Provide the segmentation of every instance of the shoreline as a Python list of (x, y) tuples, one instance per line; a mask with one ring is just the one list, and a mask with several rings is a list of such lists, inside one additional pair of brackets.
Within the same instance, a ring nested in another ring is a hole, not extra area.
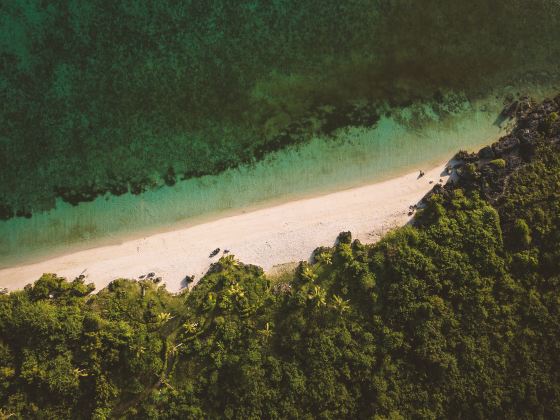
[(195, 275), (195, 282), (199, 280), (213, 262), (217, 261), (222, 252), (212, 259), (207, 256), (216, 248), (227, 249), (242, 262), (261, 266), (267, 272), (285, 264), (308, 259), (314, 249), (321, 245), (331, 246), (341, 231), (350, 230), (354, 237), (365, 243), (374, 243), (388, 231), (409, 221), (408, 207), (417, 203), (441, 178), (444, 182), (449, 177), (443, 173), (447, 160), (425, 170), (425, 177), (418, 178), (418, 171), (365, 185), (274, 204), (267, 202), (249, 209), (232, 209), (229, 215), (221, 214), (219, 218), (200, 222), (192, 221), (186, 226), (164, 229), (145, 237), (127, 240), (118, 243), (69, 252), (37, 262), (25, 263), (1, 269), (0, 274), (4, 280), (0, 286), (12, 290), (21, 288), (34, 281), (47, 271), (71, 279), (85, 272), (98, 290), (104, 287), (111, 281), (119, 277), (134, 278), (152, 272), (161, 277), (170, 291), (178, 291), (182, 286), (182, 280), (188, 275)]
[[(222, 209), (172, 222), (168, 222), (129, 231), (123, 231), (117, 233), (89, 239), (77, 243), (65, 244), (33, 251), (9, 257), (4, 260), (0, 256), (0, 274), (4, 270), (27, 265), (33, 265), (67, 255), (105, 247), (122, 245), (124, 243), (159, 234), (177, 231), (225, 218), (240, 215), (281, 205), (292, 202), (310, 199), (372, 185), (391, 180), (407, 174), (413, 167), (424, 168), (432, 168), (444, 161), (449, 162), (448, 154), (438, 154), (420, 164), (416, 163), (394, 169), (381, 175), (376, 175), (368, 179), (355, 180), (348, 182), (340, 182), (319, 188), (285, 194), (277, 197), (264, 199), (245, 206), (238, 206)], [(475, 152), (496, 140), (499, 136), (493, 134), (475, 146), (471, 146), (466, 149)]]
[(292, 201), (315, 197), (391, 179), (417, 169), (428, 168), (452, 156), (462, 147), (470, 150), (490, 143), (506, 131), (495, 123), (495, 117), (501, 108), (492, 100), (482, 103), (469, 103), (465, 111), (441, 121), (431, 120), (416, 128), (411, 127), (392, 117), (383, 117), (373, 129), (350, 128), (340, 132), (335, 142), (318, 136), (300, 148), (288, 148), (254, 165), (244, 166), (215, 175), (182, 181), (171, 187), (156, 188), (139, 195), (104, 196), (78, 206), (60, 202), (51, 211), (39, 214), (28, 220), (19, 218), (0, 223), (0, 270), (44, 261), (69, 254), (105, 246), (118, 245), (131, 240), (188, 227), (226, 217), (270, 207)]
[[(126, 231), (113, 236), (107, 236), (88, 240), (83, 243), (73, 244), (69, 247), (59, 249), (50, 252), (45, 250), (33, 252), (23, 257), (19, 256), (11, 262), (0, 261), (0, 271), (20, 266), (36, 264), (70, 254), (91, 250), (103, 247), (116, 246), (135, 240), (185, 229), (230, 217), (237, 216), (298, 201), (306, 200), (364, 187), (388, 181), (409, 173), (412, 168), (406, 167), (397, 169), (382, 176), (377, 176), (370, 180), (362, 180), (349, 183), (331, 185), (327, 187), (307, 192), (299, 192), (266, 199), (241, 207), (233, 207), (214, 211), (210, 213), (193, 216), (186, 219), (145, 228), (131, 232)], [(442, 159), (434, 159), (419, 166), (431, 168), (441, 163)], [(476, 150), (487, 143), (482, 143)]]

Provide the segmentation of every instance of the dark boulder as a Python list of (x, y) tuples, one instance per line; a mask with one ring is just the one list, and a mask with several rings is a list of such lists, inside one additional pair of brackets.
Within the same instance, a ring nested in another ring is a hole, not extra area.
[(520, 142), (518, 138), (514, 136), (506, 136), (499, 141), (491, 145), (495, 155), (496, 156), (500, 157), (507, 153), (511, 151), (518, 146)]
[(30, 211), (25, 209), (20, 209), (16, 211), (16, 216), (19, 217), (23, 217), (29, 219), (33, 216), (32, 215)]
[(530, 161), (534, 154), (536, 147), (535, 143), (530, 141), (522, 141), (520, 147), (520, 155), (522, 159), (526, 161)]
[(14, 212), (12, 208), (12, 207), (7, 204), (0, 204), (0, 219), (3, 220), (7, 220), (13, 217), (14, 216)]
[(131, 181), (130, 186), (130, 192), (134, 195), (138, 195), (146, 191), (147, 187), (145, 181)]
[(111, 194), (115, 196), (119, 196), (124, 194), (128, 192), (128, 187), (127, 182), (123, 181), (113, 181), (115, 182), (111, 182), (108, 186), (108, 190)]
[(483, 148), (478, 152), (478, 156), (482, 159), (493, 159), (495, 156), (493, 149), (489, 146), (487, 146)]
[(76, 188), (55, 187), (54, 190), (56, 195), (66, 202), (74, 206), (78, 205), (81, 202), (89, 202), (94, 201), (96, 197), (100, 194), (100, 190), (92, 183), (89, 184), (75, 187)]
[(504, 108), (501, 112), (500, 116), (503, 120), (507, 119), (511, 119), (516, 115), (519, 105), (519, 101), (515, 101), (505, 107)]
[(473, 153), (468, 153), (467, 151), (461, 150), (454, 156), (454, 160), (466, 162), (466, 163), (475, 162), (479, 159), (478, 158), (477, 154)]

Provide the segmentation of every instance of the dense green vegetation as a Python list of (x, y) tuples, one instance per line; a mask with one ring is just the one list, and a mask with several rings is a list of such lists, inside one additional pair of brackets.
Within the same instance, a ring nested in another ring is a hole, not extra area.
[(260, 268), (239, 263), (233, 256), (222, 257), (193, 289), (173, 296), (153, 280), (134, 281), (118, 279), (95, 295), (82, 278), (69, 282), (49, 273), (23, 290), (0, 296), (0, 404), (3, 417), (26, 418), (349, 418), (560, 418), (560, 126), (550, 111), (560, 107), (560, 97), (538, 107), (528, 102), (519, 106), (518, 124), (511, 134), (478, 155), (458, 154), (457, 182), (433, 188), (413, 224), (393, 231), (374, 246), (352, 241), (350, 233), (341, 234), (336, 247), (316, 249), (313, 263), (300, 263), (295, 272), (268, 278)]
[(0, 220), (18, 216), (31, 217), (31, 213), (55, 207), (55, 196), (74, 204), (107, 193), (118, 195), (130, 191), (134, 194), (182, 179), (220, 172), (226, 168), (259, 159), (271, 151), (308, 140), (314, 134), (328, 135), (341, 126), (374, 124), (383, 104), (397, 105), (419, 100), (436, 102), (435, 111), (444, 115), (456, 94), (472, 98), (520, 81), (549, 82), (558, 71), (560, 52), (557, 2), (546, 0), (470, 0), (433, 0), (418, 2), (408, 0), (300, 1), (291, 0), (195, 1), (12, 0), (0, 3), (0, 98), (5, 105), (0, 112)]

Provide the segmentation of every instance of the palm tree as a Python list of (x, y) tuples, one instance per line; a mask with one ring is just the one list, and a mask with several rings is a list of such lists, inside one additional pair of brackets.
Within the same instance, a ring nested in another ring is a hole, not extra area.
[(9, 413), (5, 410), (2, 408), (0, 408), (0, 420), (6, 420), (10, 418), (11, 417), (15, 416), (15, 413)]
[(83, 377), (88, 376), (84, 369), (75, 368), (73, 371), (73, 375), (76, 377)]
[(175, 355), (177, 352), (178, 348), (182, 346), (183, 344), (184, 343), (180, 343), (176, 345), (170, 347), (169, 351), (170, 355)]
[(332, 263), (332, 255), (328, 252), (324, 252), (319, 255), (319, 257), (318, 261), (326, 265), (331, 265)]
[(266, 339), (270, 338), (272, 336), (273, 332), (271, 328), (270, 327), (269, 322), (267, 322), (264, 329), (257, 331), (260, 334)]
[(317, 307), (326, 305), (326, 292), (319, 286), (315, 285), (311, 291), (308, 296), (310, 300), (314, 301)]
[(167, 380), (165, 376), (165, 374), (161, 374), (163, 375), (159, 376), (159, 382), (163, 385), (164, 385), (173, 391), (175, 391), (175, 389)]
[(199, 324), (197, 323), (199, 322), (190, 321), (188, 321), (183, 324), (183, 327), (187, 333), (191, 334), (195, 334), (197, 332)]
[(216, 294), (213, 292), (209, 292), (206, 298), (206, 300), (204, 304), (204, 308), (206, 311), (210, 311), (213, 310), (216, 304)]
[(145, 353), (145, 347), (141, 346), (138, 346), (135, 352), (137, 358), (138, 358)]
[(221, 257), (219, 261), (219, 263), (223, 270), (226, 270), (231, 268), (236, 267), (240, 264), (238, 262), (235, 258), (234, 255), (230, 254), (229, 255)]
[(161, 325), (162, 325), (174, 318), (169, 312), (160, 312), (157, 316), (157, 323)]
[(241, 298), (245, 297), (244, 296), (244, 291), (242, 287), (238, 283), (234, 283), (236, 284), (231, 285), (228, 290), (227, 293), (231, 296), (235, 296)]
[(348, 311), (350, 309), (349, 300), (345, 300), (341, 298), (341, 297), (337, 295), (333, 295), (333, 300), (332, 307), (336, 309), (341, 313)]
[(312, 267), (307, 266), (303, 269), (302, 274), (302, 276), (303, 278), (312, 282), (317, 278), (317, 274), (313, 271)]

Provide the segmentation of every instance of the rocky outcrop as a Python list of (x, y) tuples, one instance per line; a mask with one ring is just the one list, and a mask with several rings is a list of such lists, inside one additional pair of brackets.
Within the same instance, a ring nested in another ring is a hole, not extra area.
[(454, 179), (443, 186), (437, 184), (424, 199), (435, 193), (445, 194), (456, 188), (471, 189), (476, 189), (482, 192), (483, 196), (492, 203), (496, 203), (507, 184), (508, 177), (521, 166), (530, 161), (540, 142), (560, 145), (560, 94), (553, 99), (548, 99), (539, 104), (529, 98), (522, 98), (506, 106), (501, 114), (515, 118), (515, 125), (509, 134), (501, 138), (490, 146), (483, 147), (478, 153), (470, 153), (461, 151), (455, 155), (453, 169)]

